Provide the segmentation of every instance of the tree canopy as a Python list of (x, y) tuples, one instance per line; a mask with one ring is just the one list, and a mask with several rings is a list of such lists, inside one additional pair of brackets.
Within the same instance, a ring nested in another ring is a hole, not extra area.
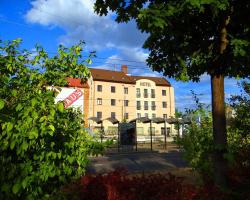
[[(95, 11), (101, 15), (106, 15), (109, 10), (116, 13), (116, 21), (121, 22), (127, 22), (130, 20), (136, 20), (138, 28), (143, 32), (149, 33), (148, 37), (144, 44), (144, 48), (149, 49), (150, 53), (147, 62), (152, 69), (161, 72), (166, 76), (173, 77), (177, 79), (198, 81), (200, 76), (205, 73), (212, 74), (223, 74), (230, 77), (245, 77), (250, 75), (250, 57), (247, 55), (250, 50), (250, 18), (249, 14), (250, 6), (250, 2), (246, 0), (237, 1), (233, 0), (170, 0), (142, 0), (136, 1), (132, 0), (128, 1), (126, 0), (110, 1), (96, 0), (95, 7)], [(226, 46), (225, 50), (221, 54), (220, 49), (223, 33), (228, 35), (224, 38)]]
[(148, 65), (155, 71), (162, 72), (164, 76), (172, 77), (178, 80), (189, 81), (187, 80), (199, 81), (200, 76), (205, 73), (209, 74), (211, 77), (213, 131), (214, 147), (214, 175), (216, 184), (222, 186), (226, 186), (226, 176), (227, 162), (223, 154), (227, 151), (227, 140), (225, 110), (224, 95), (224, 77), (248, 77), (250, 74), (250, 58), (247, 53), (250, 52), (250, 1), (246, 0), (145, 0), (119, 0), (115, 1), (107, 0), (96, 0), (95, 7), (95, 11), (100, 15), (105, 15), (110, 11), (115, 12), (116, 22), (127, 22), (131, 20), (135, 20), (140, 31), (148, 33), (148, 37), (143, 46), (149, 50), (149, 56), (147, 60)]

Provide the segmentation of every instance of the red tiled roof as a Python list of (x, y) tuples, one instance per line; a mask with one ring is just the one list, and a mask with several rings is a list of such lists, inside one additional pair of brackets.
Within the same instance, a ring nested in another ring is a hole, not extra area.
[(90, 71), (92, 76), (95, 81), (99, 81), (114, 82), (124, 83), (131, 84), (135, 84), (135, 81), (132, 80), (130, 76), (127, 75), (123, 72), (119, 71), (114, 71), (101, 69), (97, 69), (91, 68)]
[(87, 82), (81, 82), (83, 81), (79, 78), (67, 78), (69, 88), (70, 87), (74, 87), (85, 88), (89, 88), (89, 86)]
[(90, 71), (92, 75), (93, 79), (93, 80), (97, 81), (112, 82), (124, 83), (131, 84), (135, 84), (136, 81), (142, 79), (147, 79), (155, 82), (157, 86), (171, 86), (171, 85), (165, 78), (161, 77), (157, 77), (139, 76), (132, 76), (128, 75), (121, 71), (117, 71), (107, 70), (101, 69), (91, 68)]

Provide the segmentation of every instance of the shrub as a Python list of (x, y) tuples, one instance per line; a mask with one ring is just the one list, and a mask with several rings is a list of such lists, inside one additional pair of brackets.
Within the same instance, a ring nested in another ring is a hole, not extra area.
[[(224, 155), (227, 160), (229, 165), (228, 177), (229, 188), (231, 193), (235, 199), (244, 199), (250, 196), (248, 189), (250, 183), (246, 177), (249, 177), (250, 160), (249, 159), (250, 146), (249, 121), (250, 104), (249, 97), (250, 92), (248, 83), (244, 83), (243, 88), (245, 92), (238, 96), (235, 96), (230, 99), (231, 105), (235, 112), (234, 117), (230, 119), (227, 129), (227, 139), (228, 143), (227, 150)], [(184, 148), (184, 158), (189, 162), (190, 166), (200, 172), (205, 183), (212, 181), (213, 174), (212, 161), (212, 154), (215, 148), (216, 148), (213, 143), (212, 126), (211, 112), (199, 103), (198, 99), (196, 97), (197, 109), (189, 111), (187, 114), (193, 117), (191, 125), (187, 126), (183, 138), (178, 138), (177, 142)], [(200, 123), (194, 120), (199, 117), (200, 119)]]
[(56, 192), (59, 187), (66, 182), (83, 174), (87, 163), (87, 157), (99, 144), (92, 141), (91, 137), (82, 129), (81, 116), (76, 112), (71, 109), (65, 109), (62, 102), (55, 104), (54, 99), (56, 94), (52, 91), (46, 89), (46, 85), (54, 85), (63, 86), (67, 83), (65, 77), (70, 76), (82, 78), (87, 78), (89, 74), (88, 69), (83, 64), (79, 65), (79, 59), (82, 48), (82, 44), (67, 49), (61, 45), (58, 50), (60, 54), (50, 59), (47, 54), (41, 47), (37, 47), (37, 51), (35, 56), (27, 51), (21, 51), (19, 45), (21, 40), (15, 40), (10, 42), (0, 42), (0, 105), (0, 169), (1, 173), (0, 180), (0, 199), (29, 199), (50, 198), (50, 195)]
[[(191, 124), (186, 127), (185, 132), (182, 138), (178, 138), (177, 141), (178, 144), (181, 145), (184, 150), (184, 159), (188, 161), (190, 166), (196, 170), (201, 174), (203, 178), (207, 180), (211, 178), (213, 173), (212, 166), (213, 139), (212, 126), (212, 121), (211, 112), (210, 112), (199, 104), (198, 108), (195, 110), (189, 111), (188, 115), (192, 116)], [(198, 122), (195, 120), (197, 119), (201, 120)]]
[(216, 188), (211, 185), (199, 188), (192, 185), (183, 183), (183, 178), (177, 177), (169, 173), (168, 174), (134, 175), (129, 175), (123, 170), (118, 169), (114, 171), (107, 174), (101, 175), (102, 174), (95, 175), (91, 175), (91, 174), (84, 176), (79, 180), (72, 183), (66, 186), (63, 191), (67, 199), (84, 200), (100, 200), (98, 199), (107, 200), (165, 200), (197, 200), (199, 199), (206, 200), (215, 199), (226, 200), (230, 199)]

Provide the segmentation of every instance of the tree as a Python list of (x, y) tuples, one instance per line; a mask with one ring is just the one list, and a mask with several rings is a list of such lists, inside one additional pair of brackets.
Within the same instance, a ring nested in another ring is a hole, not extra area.
[(186, 80), (198, 81), (202, 74), (207, 73), (211, 78), (212, 102), (213, 131), (214, 143), (216, 149), (214, 152), (214, 166), (215, 182), (219, 185), (226, 185), (226, 161), (223, 156), (227, 148), (227, 141), (224, 96), (224, 77), (246, 77), (250, 75), (250, 58), (247, 54), (250, 50), (250, 15), (249, 17), (250, 2), (246, 0), (234, 1), (236, 0), (154, 0), (119, 0), (115, 1), (103, 0), (96, 0), (95, 7), (95, 11), (100, 15), (106, 15), (110, 10), (116, 13), (116, 22), (127, 22), (130, 20), (135, 20), (139, 29), (143, 32), (148, 33), (148, 37), (144, 44), (144, 48), (149, 49), (150, 53), (147, 62), (152, 69), (179, 80)]
[(235, 95), (230, 98), (230, 105), (232, 106), (233, 110), (235, 117), (232, 117), (231, 121), (231, 125), (233, 128), (238, 130), (241, 135), (245, 137), (250, 134), (250, 82), (248, 81), (243, 81), (241, 84), (242, 90), (240, 95)]
[(46, 88), (50, 85), (63, 86), (67, 84), (65, 77), (76, 77), (84, 79), (90, 75), (85, 63), (90, 61), (88, 60), (80, 62), (81, 54), (83, 43), (70, 48), (66, 48), (61, 45), (58, 49), (58, 54), (53, 57), (49, 57), (42, 47), (37, 46), (35, 54), (24, 50), (20, 50), (20, 44), (21, 40), (16, 40), (4, 42), (0, 41), (0, 170), (1, 174), (0, 179), (0, 199), (39, 199), (47, 197), (50, 198), (57, 190), (61, 185), (73, 178), (78, 177), (84, 173), (87, 163), (87, 156), (100, 145), (92, 141), (91, 137), (84, 131), (81, 123), (82, 119), (81, 115), (77, 112), (71, 109), (65, 109), (62, 102), (55, 104), (55, 92)]

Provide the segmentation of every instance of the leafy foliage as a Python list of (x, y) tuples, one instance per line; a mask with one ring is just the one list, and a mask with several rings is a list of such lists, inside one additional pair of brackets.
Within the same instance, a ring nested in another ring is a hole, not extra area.
[(160, 72), (169, 77), (173, 77), (177, 80), (188, 81), (188, 80), (199, 81), (201, 75), (206, 73), (211, 76), (212, 103), (214, 144), (221, 147), (214, 150), (214, 174), (218, 185), (226, 186), (226, 173), (227, 163), (222, 155), (227, 146), (226, 141), (226, 124), (224, 106), (224, 77), (248, 77), (250, 74), (250, 58), (247, 54), (250, 50), (250, 18), (249, 14), (250, 1), (244, 0), (235, 1), (233, 0), (171, 0), (166, 1), (162, 0), (141, 0), (137, 1), (131, 0), (119, 0), (115, 1), (105, 0), (96, 0), (95, 6), (95, 11), (100, 15), (106, 15), (109, 10), (116, 13), (116, 20), (119, 22), (126, 22), (135, 19), (138, 29), (149, 34), (143, 46), (149, 50), (149, 55), (147, 62), (153, 70)]
[(197, 170), (201, 174), (203, 178), (207, 179), (211, 179), (213, 174), (212, 165), (212, 155), (214, 148), (213, 142), (212, 125), (212, 116), (211, 112), (204, 108), (205, 107), (201, 104), (196, 96), (194, 96), (197, 103), (197, 109), (191, 110), (187, 110), (187, 115), (192, 119), (191, 124), (186, 127), (183, 137), (178, 139), (177, 142), (183, 147), (184, 151), (184, 158), (189, 162), (190, 166)]
[(94, 175), (88, 174), (82, 177), (81, 179), (70, 184), (64, 188), (64, 193), (67, 197), (67, 199), (84, 200), (100, 200), (98, 199), (107, 200), (152, 200), (156, 199), (165, 200), (192, 200), (199, 199), (208, 200), (217, 198), (222, 200), (225, 199), (230, 199), (216, 188), (211, 186), (205, 186), (200, 188), (183, 182), (184, 179), (180, 177), (177, 177), (169, 173), (167, 174), (156, 174), (144, 175), (146, 174), (134, 175), (129, 174), (124, 170), (118, 169), (114, 171), (104, 175)]
[(250, 134), (250, 82), (244, 81), (241, 83), (243, 91), (242, 89), (241, 95), (236, 95), (231, 97), (230, 101), (230, 105), (232, 106), (233, 111), (235, 111), (236, 118), (232, 118), (232, 123), (231, 125), (233, 129), (237, 129), (240, 133), (241, 135), (245, 136)]
[[(95, 7), (96, 12), (101, 15), (106, 15), (110, 9), (117, 14), (116, 20), (119, 22), (125, 22), (135, 19), (139, 29), (143, 32), (149, 33), (144, 45), (150, 52), (148, 63), (153, 69), (171, 77), (182, 80), (191, 80), (198, 81), (200, 76), (206, 72), (209, 74), (223, 74), (229, 76), (239, 76), (244, 77), (248, 76), (250, 72), (249, 67), (250, 59), (247, 54), (250, 50), (250, 19), (248, 13), (250, 5), (249, 1), (243, 0), (239, 1), (225, 0), (220, 1), (214, 0), (183, 0), (173, 1), (144, 0), (136, 1), (132, 0), (128, 1), (123, 0), (113, 1), (96, 0)], [(227, 41), (220, 41), (223, 27), (227, 20), (226, 32), (223, 33), (227, 34)], [(229, 44), (223, 54), (219, 54), (219, 48), (222, 42)]]
[[(249, 194), (249, 180), (248, 180), (250, 163), (249, 157), (250, 147), (250, 139), (248, 123), (245, 123), (250, 120), (248, 115), (249, 111), (249, 106), (246, 104), (249, 103), (248, 88), (248, 83), (244, 82), (242, 83), (244, 92), (240, 95), (231, 97), (231, 104), (235, 112), (231, 118), (228, 118), (228, 124), (227, 139), (228, 145), (227, 152), (224, 152), (223, 156), (229, 161), (229, 171), (227, 174), (228, 182), (234, 199), (245, 199)], [(184, 148), (184, 156), (191, 166), (198, 171), (202, 175), (204, 182), (209, 182), (213, 181), (212, 154), (216, 148), (220, 148), (219, 146), (215, 146), (213, 142), (211, 112), (200, 103), (198, 98), (195, 98), (197, 105), (197, 109), (191, 110), (187, 110), (187, 114), (192, 117), (192, 124), (187, 127), (183, 138), (180, 138), (176, 141)], [(199, 118), (201, 121), (194, 120)]]
[(88, 78), (89, 72), (84, 61), (80, 63), (79, 59), (82, 51), (83, 43), (70, 48), (66, 48), (61, 45), (58, 49), (58, 55), (50, 58), (41, 46), (37, 46), (35, 55), (25, 50), (20, 50), (21, 39), (11, 41), (0, 42), (0, 141), (0, 199), (28, 199), (47, 198), (57, 190), (60, 186), (71, 178), (78, 177), (84, 173), (87, 162), (87, 156), (100, 144), (93, 142), (83, 129), (81, 122), (82, 117), (79, 113), (70, 109), (65, 109), (62, 102), (55, 104), (55, 92), (46, 88), (49, 85), (64, 86), (68, 83), (65, 78), (71, 76), (81, 78)]

